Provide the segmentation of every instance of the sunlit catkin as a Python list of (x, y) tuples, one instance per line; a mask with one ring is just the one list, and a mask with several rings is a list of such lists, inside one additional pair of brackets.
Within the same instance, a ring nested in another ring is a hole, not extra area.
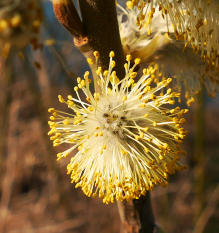
[(210, 95), (214, 96), (219, 89), (219, 68), (218, 63), (219, 39), (219, 18), (217, 12), (219, 4), (214, 1), (210, 3), (206, 1), (161, 1), (127, 1), (127, 7), (124, 8), (118, 4), (118, 18), (121, 38), (124, 51), (133, 55), (133, 57), (140, 57), (143, 61), (148, 63), (153, 62), (157, 63), (164, 74), (176, 77), (173, 87), (179, 90), (184, 90), (188, 104), (194, 99), (193, 97), (200, 91), (202, 86), (206, 87)]
[[(114, 60), (114, 52), (110, 52), (109, 70), (104, 70), (100, 67), (97, 67), (96, 73), (98, 77), (99, 93), (91, 93), (90, 88), (91, 81), (89, 77), (89, 72), (86, 71), (83, 78), (78, 77), (77, 84), (74, 88), (76, 98), (70, 95), (64, 98), (60, 95), (58, 97), (60, 102), (66, 104), (70, 111), (68, 113), (50, 108), (49, 111), (51, 114), (49, 125), (51, 129), (48, 134), (50, 136), (54, 146), (58, 146), (64, 143), (70, 144), (69, 149), (57, 154), (58, 160), (66, 157), (71, 154), (71, 158), (67, 167), (68, 173), (71, 177), (72, 183), (76, 183), (76, 187), (80, 187), (87, 196), (94, 197), (97, 195), (102, 198), (104, 203), (114, 202), (114, 200), (125, 200), (136, 199), (145, 194), (147, 190), (152, 190), (156, 184), (166, 185), (168, 174), (172, 174), (177, 170), (184, 168), (179, 161), (184, 152), (180, 149), (182, 141), (185, 136), (185, 131), (182, 125), (185, 121), (183, 115), (188, 111), (177, 106), (177, 100), (180, 94), (171, 90), (168, 86), (172, 79), (170, 78), (159, 81), (161, 75), (158, 70), (156, 65), (144, 69), (142, 74), (138, 78), (135, 69), (141, 60), (136, 58), (131, 66), (131, 55), (127, 55), (127, 62), (121, 69), (125, 69), (125, 76), (121, 79), (118, 78), (114, 69), (116, 64)], [(96, 62), (98, 59), (98, 52), (95, 52)]]
[(195, 51), (200, 51), (202, 58), (206, 60), (210, 65), (215, 66), (219, 66), (219, 56), (218, 58), (219, 50), (219, 18), (218, 14), (219, 8), (219, 4), (217, 0), (184, 0), (178, 1), (170, 0), (157, 0), (153, 1), (139, 0), (132, 0), (126, 2), (128, 12), (129, 11), (135, 11), (137, 15), (136, 23), (139, 28), (146, 27), (148, 28), (148, 34), (152, 33), (150, 27), (151, 24), (156, 13), (160, 14), (166, 22), (166, 27), (168, 32), (174, 31), (176, 38), (177, 39), (186, 41), (186, 45), (191, 45)]

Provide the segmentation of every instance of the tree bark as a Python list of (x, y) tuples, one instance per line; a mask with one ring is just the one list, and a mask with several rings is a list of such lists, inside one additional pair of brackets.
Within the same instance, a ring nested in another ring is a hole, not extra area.
[(156, 228), (154, 218), (151, 202), (150, 194), (149, 192), (144, 196), (142, 196), (138, 199), (128, 202), (118, 202), (118, 207), (121, 220), (122, 224), (121, 225), (121, 233), (155, 233)]
[(114, 0), (79, 0), (80, 7), (83, 21), (84, 28), (88, 39), (89, 47), (92, 49), (89, 51), (98, 51), (100, 54), (100, 64), (103, 69), (108, 69), (109, 59), (109, 55), (110, 51), (114, 51), (116, 55), (115, 57), (116, 65), (115, 69), (119, 78), (122, 79), (124, 74), (124, 67), (125, 57), (123, 51), (119, 32), (115, 2)]

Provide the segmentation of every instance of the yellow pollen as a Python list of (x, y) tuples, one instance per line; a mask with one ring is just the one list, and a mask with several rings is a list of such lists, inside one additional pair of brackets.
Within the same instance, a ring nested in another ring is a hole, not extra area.
[(91, 113), (94, 109), (92, 106), (89, 106), (88, 109)]
[(114, 51), (111, 51), (109, 55), (112, 59), (115, 55)]
[(58, 98), (60, 103), (64, 103), (65, 102), (62, 96), (60, 95), (58, 95)]
[(94, 99), (97, 101), (99, 101), (100, 94), (98, 93), (94, 93)]
[(7, 20), (1, 19), (0, 22), (0, 29), (3, 30), (7, 28), (9, 28), (9, 22)]
[(149, 129), (149, 127), (146, 127), (142, 130), (145, 132), (147, 132)]
[(106, 69), (103, 74), (105, 78), (106, 77), (107, 77), (109, 73), (108, 69), (107, 71)]
[(50, 120), (53, 120), (54, 122), (55, 118), (54, 116), (50, 116)]
[(141, 60), (140, 58), (136, 58), (134, 61), (136, 65), (140, 64)]
[(56, 110), (53, 108), (49, 108), (48, 111), (50, 113), (54, 112)]
[(91, 65), (94, 64), (94, 62), (91, 58), (87, 58), (88, 65), (89, 64)]
[(20, 25), (21, 21), (21, 16), (19, 14), (15, 14), (17, 15), (13, 16), (12, 20), (11, 18), (11, 23), (12, 27), (16, 27)]
[(126, 58), (126, 59), (128, 62), (131, 61), (132, 57), (131, 55), (127, 55)]
[(127, 99), (127, 96), (123, 96), (122, 100), (124, 103)]
[(133, 2), (131, 1), (127, 1), (126, 4), (127, 8), (131, 10), (134, 6)]
[(144, 150), (147, 154), (149, 151), (149, 149), (145, 147)]
[(113, 69), (116, 65), (116, 62), (113, 60), (112, 59), (111, 66)]
[(100, 58), (98, 57), (100, 56), (98, 51), (94, 51), (94, 53), (93, 53), (96, 59)]

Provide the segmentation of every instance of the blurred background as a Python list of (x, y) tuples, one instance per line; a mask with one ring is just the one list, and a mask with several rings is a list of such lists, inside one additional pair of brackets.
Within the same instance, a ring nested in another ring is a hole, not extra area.
[[(45, 1), (42, 5), (44, 12), (44, 21), (41, 32), (41, 42), (45, 44), (44, 48), (33, 52), (29, 47), (23, 51), (23, 58), (15, 51), (11, 51), (7, 59), (0, 58), (0, 233), (106, 233), (119, 232), (120, 222), (116, 204), (104, 205), (101, 200), (88, 198), (79, 190), (75, 189), (66, 173), (66, 166), (69, 158), (56, 162), (56, 153), (63, 148), (53, 148), (47, 133), (49, 129), (47, 123), (49, 117), (47, 111), (48, 107), (62, 108), (57, 99), (57, 94), (73, 94), (73, 85), (76, 77), (82, 75), (88, 68), (85, 60), (78, 50), (73, 47), (72, 38), (55, 19), (50, 1)], [(167, 233), (219, 233), (219, 227), (219, 105), (219, 94), (211, 100), (203, 90), (199, 95), (200, 103), (192, 105), (188, 114), (186, 128), (190, 131), (184, 144), (187, 155), (184, 160), (188, 166), (187, 170), (170, 177), (169, 184), (166, 188), (156, 187), (152, 193), (152, 199), (156, 223)]]

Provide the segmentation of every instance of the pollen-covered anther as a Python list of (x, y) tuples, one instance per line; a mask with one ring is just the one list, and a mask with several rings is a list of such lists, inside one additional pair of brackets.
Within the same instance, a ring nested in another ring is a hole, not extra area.
[(56, 110), (53, 108), (49, 108), (48, 111), (50, 113), (52, 113)]
[(60, 103), (64, 103), (65, 102), (62, 96), (63, 95), (58, 95), (58, 98)]
[(126, 58), (127, 61), (130, 62), (132, 58), (132, 56), (131, 55), (127, 55)]
[(140, 64), (141, 60), (140, 58), (136, 58), (134, 61), (136, 65)]
[(94, 51), (93, 55), (94, 55), (97, 60), (99, 57), (100, 56), (98, 51)]
[(127, 96), (123, 96), (122, 100), (124, 103), (127, 99)]
[(99, 101), (100, 94), (98, 93), (94, 93), (94, 99), (97, 101)]
[(155, 120), (153, 123), (154, 128), (155, 127), (157, 126), (157, 122)]
[(110, 58), (113, 58), (115, 55), (114, 51), (111, 51), (109, 55)]
[(94, 64), (94, 62), (92, 58), (87, 58), (88, 65), (89, 64), (91, 65)]

